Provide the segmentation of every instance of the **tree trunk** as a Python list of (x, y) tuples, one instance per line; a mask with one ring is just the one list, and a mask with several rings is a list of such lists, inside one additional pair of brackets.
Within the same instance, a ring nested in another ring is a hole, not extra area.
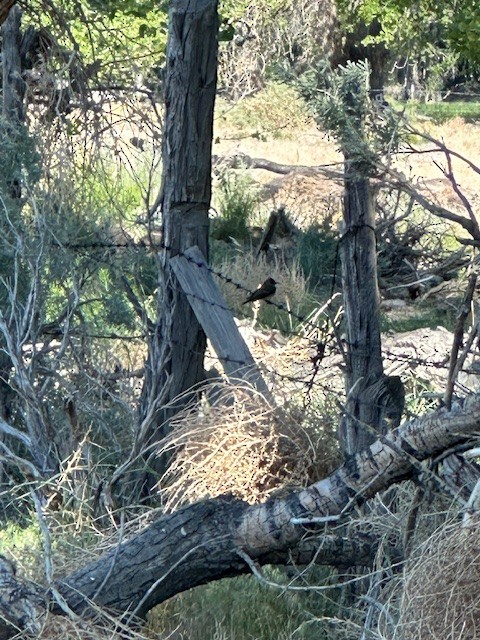
[(383, 42), (364, 45), (363, 40), (368, 37), (376, 37), (380, 35), (382, 28), (378, 18), (374, 18), (372, 22), (368, 25), (364, 23), (358, 23), (353, 31), (346, 34), (343, 55), (339, 56), (339, 61), (343, 66), (347, 61), (356, 62), (368, 61), (369, 69), (369, 81), (370, 97), (372, 102), (382, 105), (384, 102), (384, 87), (387, 75), (390, 58), (390, 53)]
[[(418, 468), (416, 463), (467, 439), (480, 429), (480, 395), (465, 402), (464, 408), (453, 413), (441, 410), (409, 422), (373, 443), (371, 447), (352, 457), (330, 476), (299, 492), (282, 497), (274, 497), (260, 505), (249, 505), (237, 499), (221, 497), (192, 505), (159, 519), (136, 537), (122, 544), (59, 583), (58, 587), (74, 611), (83, 611), (90, 606), (89, 600), (118, 612), (135, 611), (141, 618), (152, 607), (179, 592), (216, 579), (248, 572), (243, 554), (262, 565), (271, 561), (272, 554), (282, 552), (297, 546), (305, 533), (305, 524), (300, 520), (339, 515), (351, 500), (361, 503), (392, 484), (409, 477)], [(325, 522), (320, 522), (320, 532), (325, 532)]]
[(4, 119), (13, 127), (24, 121), (24, 100), (26, 85), (22, 77), (21, 58), (20, 50), (21, 42), (20, 21), (21, 23), (21, 11), (17, 6), (13, 6), (7, 18), (2, 27), (3, 44), (2, 53), (2, 59), (3, 79), (2, 83), (3, 95), (2, 114)]
[[(159, 270), (158, 323), (150, 340), (140, 412), (140, 425), (136, 441), (136, 454), (149, 447), (149, 455), (155, 446), (170, 430), (169, 420), (191, 399), (187, 391), (204, 379), (203, 361), (206, 342), (205, 336), (169, 265), (168, 260), (196, 244), (208, 259), (208, 217), (211, 195), (211, 154), (213, 130), (213, 114), (216, 86), (218, 35), (217, 0), (202, 0), (192, 3), (187, 0), (174, 0), (171, 7), (169, 37), (167, 48), (165, 93), (166, 115), (163, 149), (162, 224), (165, 249), (158, 256)], [(160, 475), (164, 469), (165, 460), (152, 457), (151, 466)]]

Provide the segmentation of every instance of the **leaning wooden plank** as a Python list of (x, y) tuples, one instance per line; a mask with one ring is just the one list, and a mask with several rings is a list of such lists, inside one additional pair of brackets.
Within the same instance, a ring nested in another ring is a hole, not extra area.
[(183, 256), (176, 256), (171, 259), (170, 263), (183, 291), (186, 295), (195, 314), (218, 357), (228, 378), (232, 381), (241, 379), (250, 383), (269, 400), (274, 401), (249, 350), (236, 325), (232, 314), (220, 290), (214, 280), (203, 255), (198, 247), (190, 247)]

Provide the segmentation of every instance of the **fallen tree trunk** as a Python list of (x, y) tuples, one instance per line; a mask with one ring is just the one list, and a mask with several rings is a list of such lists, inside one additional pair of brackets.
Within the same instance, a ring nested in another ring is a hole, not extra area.
[(154, 522), (141, 534), (76, 572), (57, 585), (73, 611), (83, 611), (90, 607), (89, 600), (120, 613), (128, 610), (142, 617), (155, 605), (186, 589), (220, 578), (241, 574), (249, 571), (241, 552), (260, 564), (267, 563), (269, 554), (288, 550), (300, 542), (305, 532), (304, 526), (296, 524), (291, 519), (307, 519), (339, 515), (348, 505), (364, 501), (390, 485), (411, 475), (418, 461), (425, 459), (463, 441), (480, 428), (480, 396), (465, 403), (462, 411), (449, 412), (442, 410), (407, 423), (397, 430), (374, 442), (371, 447), (352, 457), (332, 475), (300, 492), (272, 499), (263, 504), (251, 506), (237, 499), (219, 498), (188, 506)]
[(242, 153), (237, 153), (233, 155), (225, 156), (212, 155), (212, 165), (218, 172), (219, 168), (226, 169), (257, 169), (271, 172), (281, 176), (269, 182), (263, 184), (259, 192), (259, 197), (261, 201), (271, 200), (280, 190), (285, 183), (285, 179), (292, 176), (319, 177), (333, 181), (338, 186), (343, 187), (344, 177), (340, 162), (316, 166), (282, 164), (263, 158), (254, 158)]
[[(465, 442), (480, 430), (480, 396), (473, 396), (450, 413), (444, 409), (411, 421), (376, 441), (369, 448), (354, 456), (330, 476), (297, 493), (269, 499), (266, 503), (251, 506), (235, 498), (222, 497), (191, 505), (156, 520), (137, 536), (119, 545), (104, 555), (56, 583), (55, 587), (65, 599), (70, 609), (77, 613), (92, 613), (94, 605), (106, 608), (130, 620), (144, 617), (152, 607), (189, 588), (222, 578), (250, 572), (248, 559), (260, 565), (274, 562), (285, 564), (290, 549), (302, 549), (301, 544), (306, 528), (311, 532), (318, 518), (348, 517), (348, 509), (355, 503), (363, 502), (390, 485), (410, 476), (421, 461)], [(339, 555), (342, 546), (338, 539), (331, 543), (324, 555), (320, 544), (315, 551), (324, 562), (332, 565), (334, 554)], [(15, 591), (12, 585), (10, 595), (0, 594), (0, 614), (12, 616), (12, 600)], [(350, 562), (357, 553), (365, 558), (365, 549), (360, 545), (356, 548), (347, 545)], [(308, 547), (303, 546), (303, 561), (308, 559)], [(52, 609), (57, 613), (63, 612), (57, 604)], [(13, 585), (14, 576), (10, 576), (9, 584)], [(5, 610), (5, 602), (9, 602), (9, 610)]]

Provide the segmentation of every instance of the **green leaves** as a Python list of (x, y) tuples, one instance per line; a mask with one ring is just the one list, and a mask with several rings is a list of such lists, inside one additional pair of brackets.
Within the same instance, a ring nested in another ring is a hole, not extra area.
[(383, 155), (392, 151), (398, 143), (400, 134), (399, 122), (394, 112), (389, 109), (380, 112), (370, 101), (368, 80), (369, 70), (367, 62), (354, 63), (349, 62), (345, 66), (341, 66), (334, 72), (329, 66), (310, 71), (302, 76), (298, 83), (299, 90), (306, 100), (320, 126), (333, 134), (350, 160), (362, 163), (368, 173), (374, 172), (377, 160)]
[(460, 54), (475, 65), (480, 65), (480, 3), (471, 1), (458, 3), (457, 4), (456, 10), (448, 29), (448, 36), (452, 47)]
[[(138, 2), (137, 0), (87, 0), (86, 5), (95, 10), (95, 11), (103, 14), (111, 19), (113, 19), (117, 13), (121, 13), (127, 15), (140, 18), (145, 18), (148, 13), (158, 8), (159, 3), (152, 0), (142, 0), (142, 2)], [(164, 5), (169, 4), (164, 2)]]
[(339, 12), (343, 29), (347, 31), (354, 31), (362, 24), (368, 26), (378, 21), (381, 27), (380, 32), (376, 35), (368, 35), (363, 41), (363, 45), (382, 42), (395, 54), (405, 56), (430, 56), (430, 65), (434, 62), (432, 55), (440, 58), (452, 52), (475, 64), (480, 63), (480, 2), (470, 0), (458, 0), (439, 2), (431, 0), (419, 0), (412, 2), (405, 0), (361, 0), (353, 4), (347, 0), (339, 0)]

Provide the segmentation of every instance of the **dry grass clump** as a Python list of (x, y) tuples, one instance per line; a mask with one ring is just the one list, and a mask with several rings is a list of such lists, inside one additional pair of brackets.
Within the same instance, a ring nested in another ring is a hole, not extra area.
[(463, 529), (459, 522), (444, 528), (429, 539), (421, 549), (421, 555), (416, 556), (406, 573), (404, 595), (398, 636), (405, 640), (474, 640), (480, 637), (480, 591), (478, 587), (480, 583), (480, 524), (477, 519)]
[(204, 388), (205, 398), (201, 410), (194, 407), (177, 416), (172, 433), (161, 450), (172, 452), (173, 456), (168, 470), (160, 482), (166, 510), (171, 511), (184, 504), (207, 498), (230, 493), (250, 503), (262, 501), (274, 491), (286, 485), (303, 486), (307, 481), (311, 460), (311, 451), (291, 435), (279, 415), (257, 391), (242, 383), (237, 386), (215, 383)]
[(282, 203), (288, 211), (292, 221), (298, 227), (304, 230), (313, 224), (318, 224), (325, 220), (332, 220), (332, 226), (336, 226), (342, 218), (342, 208), (343, 186), (337, 181), (320, 174), (311, 176), (295, 174), (290, 174), (281, 180), (281, 185), (273, 201)]
[(79, 640), (80, 638), (86, 640), (107, 640), (108, 637), (114, 640), (120, 639), (123, 636), (115, 634), (111, 629), (106, 629), (102, 627), (80, 621), (73, 620), (67, 617), (48, 615), (42, 628), (37, 636), (38, 639), (47, 640)]
[[(69, 617), (47, 614), (41, 628), (36, 636), (37, 640), (149, 640), (155, 636), (149, 633), (147, 626), (140, 631), (129, 628), (120, 621), (104, 612), (99, 609), (98, 614), (98, 620), (89, 620), (78, 617), (73, 619)], [(19, 636), (19, 638), (31, 638), (32, 636), (26, 633)]]
[[(307, 283), (306, 279), (297, 263), (292, 264), (287, 268), (283, 260), (279, 259), (269, 263), (263, 256), (257, 256), (250, 252), (240, 254), (233, 259), (225, 259), (219, 267), (219, 271), (224, 275), (241, 284), (247, 289), (254, 290), (268, 277), (273, 277), (277, 283), (276, 293), (272, 300), (277, 303), (283, 303), (289, 309), (295, 310), (304, 302), (307, 295)], [(244, 315), (249, 312), (251, 305), (243, 306), (243, 302), (247, 296), (246, 291), (240, 291), (234, 286), (221, 281), (220, 285), (229, 306), (240, 315)]]

